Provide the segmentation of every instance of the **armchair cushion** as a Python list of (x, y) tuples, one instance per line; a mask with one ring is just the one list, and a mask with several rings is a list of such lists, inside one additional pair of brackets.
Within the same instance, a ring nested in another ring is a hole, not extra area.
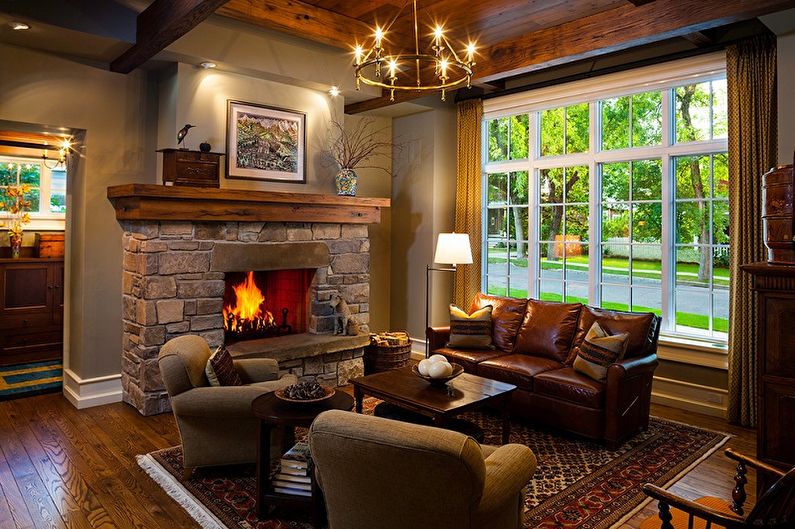
[(252, 385), (250, 386), (228, 386), (195, 388), (191, 391), (185, 392), (171, 399), (172, 408), (176, 416), (232, 418), (251, 418), (251, 404), (255, 398), (273, 390), (269, 388)]
[(536, 458), (531, 449), (525, 445), (515, 444), (508, 444), (499, 447), (485, 458), (486, 476), (483, 495), (477, 509), (477, 516), (483, 527), (487, 527), (490, 519), (499, 516), (499, 512), (507, 508), (506, 502), (512, 500), (518, 491), (522, 490), (532, 477), (536, 469), (537, 463)]
[(498, 357), (484, 361), (478, 364), (477, 373), (481, 376), (498, 380), (512, 384), (529, 391), (533, 390), (533, 377), (540, 373), (565, 367), (562, 363), (546, 358), (515, 354)]
[(497, 296), (482, 293), (478, 293), (475, 298), (470, 308), (470, 313), (489, 305), (493, 306), (492, 317), (492, 334), (493, 342), (496, 348), (506, 353), (511, 353), (514, 347), (518, 332), (523, 320), (528, 300), (507, 297)]
[(279, 368), (277, 360), (268, 358), (253, 358), (245, 359), (233, 360), (234, 367), (244, 384), (249, 384), (257, 382), (271, 381), (278, 379)]
[(479, 363), (491, 359), (504, 355), (502, 351), (491, 349), (455, 349), (446, 347), (438, 349), (432, 349), (432, 353), (444, 355), (448, 360), (459, 364), (469, 373), (477, 373)]
[(235, 368), (231, 355), (225, 348), (219, 347), (210, 357), (207, 362), (205, 369), (206, 376), (211, 386), (239, 386), (243, 384), (241, 379)]

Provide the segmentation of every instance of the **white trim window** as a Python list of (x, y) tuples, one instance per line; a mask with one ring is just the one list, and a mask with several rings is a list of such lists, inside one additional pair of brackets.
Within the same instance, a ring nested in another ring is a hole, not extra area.
[(485, 101), (484, 130), (482, 289), (492, 294), (585, 303), (617, 310), (652, 311), (662, 316), (665, 335), (725, 343), (728, 331), (729, 243), (727, 140), (727, 102), (724, 55), (714, 54)]
[[(31, 223), (25, 226), (25, 230), (46, 229), (64, 229), (66, 206), (66, 169), (60, 165), (53, 169), (48, 168), (40, 159), (19, 157), (0, 156), (0, 202), (9, 202), (4, 189), (9, 185), (30, 184), (31, 190), (25, 197), (31, 201), (30, 215)], [(7, 213), (0, 208), (0, 218), (4, 218)]]

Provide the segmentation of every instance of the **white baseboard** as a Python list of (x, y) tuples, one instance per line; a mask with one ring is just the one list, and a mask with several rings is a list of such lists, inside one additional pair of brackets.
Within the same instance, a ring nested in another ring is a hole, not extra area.
[(83, 409), (122, 401), (121, 373), (87, 379), (83, 379), (69, 369), (64, 369), (63, 395), (76, 409)]
[(412, 348), (411, 355), (412, 360), (418, 361), (425, 358), (425, 340), (420, 339), (411, 337), (412, 344)]
[(652, 402), (659, 404), (717, 417), (725, 418), (728, 401), (728, 390), (678, 380), (655, 376), (652, 388)]

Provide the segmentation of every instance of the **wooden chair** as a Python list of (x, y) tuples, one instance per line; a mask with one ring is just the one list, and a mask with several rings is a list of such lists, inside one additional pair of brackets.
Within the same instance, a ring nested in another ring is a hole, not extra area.
[[(644, 492), (649, 496), (659, 501), (659, 520), (652, 527), (663, 529), (677, 529), (678, 527), (714, 529), (720, 527), (728, 529), (746, 529), (751, 528), (778, 529), (795, 528), (795, 468), (786, 472), (727, 448), (724, 455), (737, 462), (735, 481), (731, 502), (720, 502), (713, 498), (705, 498), (695, 501), (687, 500), (649, 483), (643, 485)], [(775, 483), (762, 494), (755, 505), (746, 516), (744, 504), (747, 497), (745, 490), (747, 467), (751, 467), (775, 480)], [(652, 518), (644, 523), (641, 527), (651, 527)]]

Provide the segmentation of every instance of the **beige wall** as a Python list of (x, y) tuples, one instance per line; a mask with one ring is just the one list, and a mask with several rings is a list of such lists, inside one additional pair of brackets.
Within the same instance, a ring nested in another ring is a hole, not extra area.
[[(405, 329), (416, 339), (424, 339), (425, 299), (425, 266), (432, 263), (437, 233), (451, 231), (453, 224), (455, 171), (455, 113), (453, 107), (449, 106), (393, 120), (393, 141), (401, 147), (395, 150), (393, 162), (394, 177), (392, 195), (392, 233), (391, 324), (393, 329)], [(451, 274), (434, 271), (431, 281), (431, 324), (444, 325), (450, 320), (447, 305), (451, 302), (452, 290)]]
[(779, 129), (779, 151), (778, 159), (780, 164), (792, 164), (795, 150), (795, 32), (785, 35), (779, 36), (777, 40), (778, 125)]
[(121, 231), (106, 195), (107, 186), (133, 182), (154, 182), (154, 124), (152, 119), (156, 112), (154, 87), (142, 72), (120, 75), (37, 52), (0, 44), (0, 59), (5, 73), (0, 79), (0, 119), (86, 129), (85, 149), (77, 174), (70, 175), (68, 200), (70, 205), (67, 220), (69, 319), (68, 366), (82, 379), (120, 372), (121, 320)]

